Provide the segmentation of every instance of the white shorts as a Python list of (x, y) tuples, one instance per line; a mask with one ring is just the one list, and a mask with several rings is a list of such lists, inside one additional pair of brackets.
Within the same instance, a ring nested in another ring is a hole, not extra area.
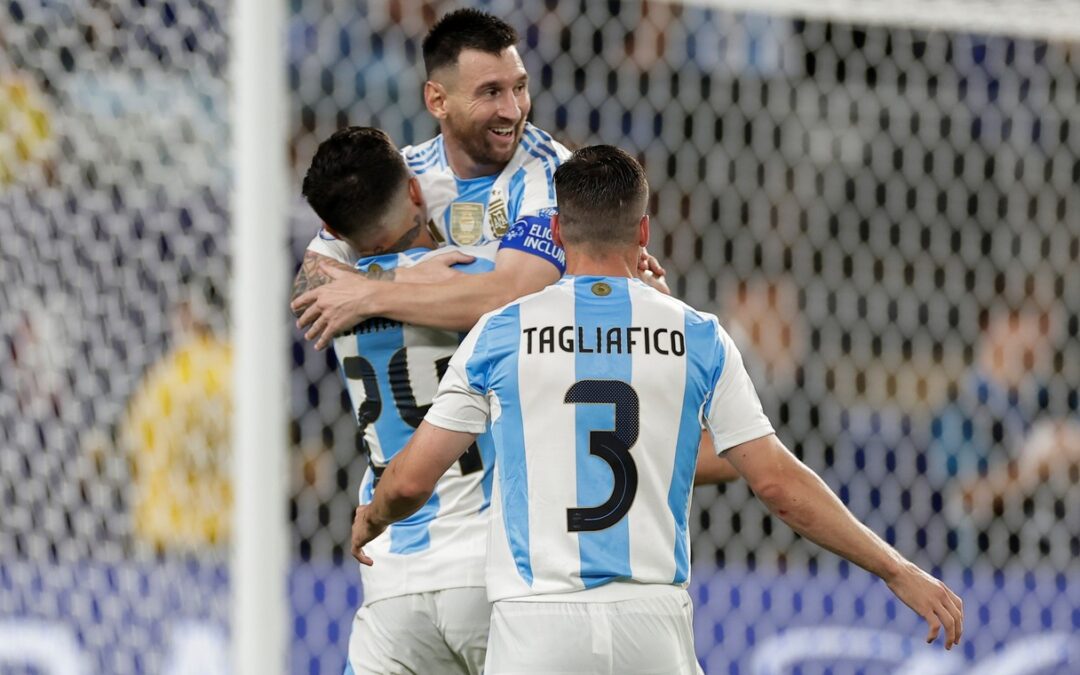
[(483, 671), (490, 618), (490, 605), (483, 587), (469, 587), (404, 595), (383, 599), (361, 607), (355, 615), (349, 642), (348, 663), (355, 675), (381, 675), (451, 673), (477, 675)]
[(692, 623), (692, 601), (682, 589), (660, 595), (613, 602), (558, 602), (500, 601), (493, 604), (485, 674), (492, 675), (559, 673), (564, 674), (658, 675), (693, 674), (701, 672), (694, 651)]

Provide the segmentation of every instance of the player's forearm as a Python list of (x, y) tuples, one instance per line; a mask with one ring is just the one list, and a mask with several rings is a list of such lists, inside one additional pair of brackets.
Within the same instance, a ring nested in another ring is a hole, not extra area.
[(420, 509), (432, 495), (434, 484), (409, 478), (401, 470), (399, 465), (391, 462), (384, 473), (375, 491), (368, 517), (371, 522), (380, 528), (384, 528), (411, 515)]
[(754, 489), (758, 497), (769, 509), (802, 536), (887, 581), (896, 575), (905, 561), (902, 556), (867, 527), (856, 519), (820, 477), (795, 459), (776, 480)]
[[(321, 264), (348, 271), (354, 271), (352, 267), (330, 257), (308, 250), (304, 255), (301, 265), (294, 279), (290, 300), (290, 304), (306, 292), (319, 287), (331, 281), (330, 277), (320, 268)], [(304, 307), (296, 307), (292, 310), (297, 319), (303, 312)]]
[(449, 284), (409, 284), (405, 283), (381, 284), (372, 310), (372, 315), (383, 316), (402, 322), (449, 330), (466, 331), (472, 328), (482, 315), (519, 297), (520, 292), (514, 284), (501, 277), (497, 272), (463, 277)]

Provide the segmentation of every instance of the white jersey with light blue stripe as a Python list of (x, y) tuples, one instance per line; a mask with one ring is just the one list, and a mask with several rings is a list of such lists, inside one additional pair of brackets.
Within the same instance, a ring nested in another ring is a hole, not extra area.
[(429, 209), (429, 215), (442, 241), (454, 244), (479, 244), (499, 240), (513, 224), (525, 216), (538, 214), (556, 207), (553, 177), (555, 170), (571, 153), (547, 133), (527, 122), (519, 146), (505, 168), (497, 174), (471, 179), (461, 179), (455, 175), (446, 158), (444, 138), (441, 134), (422, 144), (405, 147), (402, 153), (410, 170), (418, 178)]
[[(459, 179), (449, 166), (445, 153), (444, 139), (441, 134), (422, 144), (404, 147), (402, 154), (412, 174), (418, 179), (427, 207), (433, 234), (439, 242), (461, 245), (480, 245), (499, 240), (513, 228), (514, 234), (506, 239), (505, 246), (536, 255), (552, 262), (562, 274), (566, 266), (563, 251), (552, 242), (549, 220), (556, 207), (553, 176), (556, 169), (572, 153), (544, 131), (527, 122), (520, 144), (506, 167), (500, 173), (473, 179)], [(308, 250), (350, 265), (357, 263), (358, 254), (348, 243), (321, 229), (308, 245)]]
[(529, 598), (593, 589), (617, 580), (685, 587), (690, 570), (688, 516), (697, 453), (702, 427), (710, 429), (718, 452), (773, 432), (735, 346), (716, 319), (629, 278), (567, 276), (555, 285), (486, 315), (467, 337), (451, 361), (426, 420), (444, 429), (477, 433), (490, 428), (496, 459), (487, 568), (489, 600)]
[[(488, 526), (486, 515), (491, 493), (493, 450), (489, 438), (483, 437), (439, 482), (433, 495), (418, 512), (398, 523), (365, 548), (377, 562), (373, 567), (361, 567), (365, 603), (398, 595), (462, 587), (484, 585), (483, 566)], [(369, 456), (370, 467), (360, 487), (360, 502), (369, 504), (382, 469), (405, 445), (429, 408), (439, 380), (460, 341), (460, 333), (415, 326), (375, 317), (359, 324), (348, 333), (335, 338), (334, 349)], [(497, 244), (480, 247), (445, 247), (436, 251), (421, 249), (360, 259), (356, 266), (365, 272), (376, 264), (386, 270), (411, 265), (456, 249), (475, 257), (474, 262), (454, 267), (471, 274), (493, 270)]]

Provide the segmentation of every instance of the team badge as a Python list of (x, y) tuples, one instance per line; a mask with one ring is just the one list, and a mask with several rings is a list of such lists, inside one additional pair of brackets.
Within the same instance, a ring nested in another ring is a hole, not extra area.
[(457, 202), (451, 205), (450, 218), (450, 236), (455, 243), (463, 245), (471, 245), (481, 240), (483, 234), (482, 230), (483, 224), (484, 208), (481, 203)]
[(597, 282), (592, 285), (591, 290), (593, 294), (600, 297), (604, 297), (610, 295), (612, 291), (612, 289), (610, 285), (604, 282)]
[(488, 209), (488, 216), (494, 238), (503, 238), (509, 227), (509, 218), (506, 204), (501, 195), (501, 191), (497, 189), (492, 191)]

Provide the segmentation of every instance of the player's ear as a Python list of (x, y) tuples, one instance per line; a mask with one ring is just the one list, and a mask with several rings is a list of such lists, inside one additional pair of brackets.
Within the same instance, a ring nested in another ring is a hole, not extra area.
[(642, 247), (647, 247), (650, 237), (650, 220), (648, 214), (642, 216), (639, 226), (639, 245)]
[(424, 86), (424, 94), (425, 104), (430, 114), (438, 120), (443, 120), (446, 116), (446, 111), (447, 93), (444, 85), (433, 80), (427, 80)]
[(415, 176), (409, 177), (408, 186), (408, 195), (411, 203), (418, 207), (423, 208), (425, 203), (421, 187), (418, 180)]
[(557, 214), (553, 214), (551, 218), (552, 242), (561, 248), (565, 249), (561, 236), (561, 225)]

